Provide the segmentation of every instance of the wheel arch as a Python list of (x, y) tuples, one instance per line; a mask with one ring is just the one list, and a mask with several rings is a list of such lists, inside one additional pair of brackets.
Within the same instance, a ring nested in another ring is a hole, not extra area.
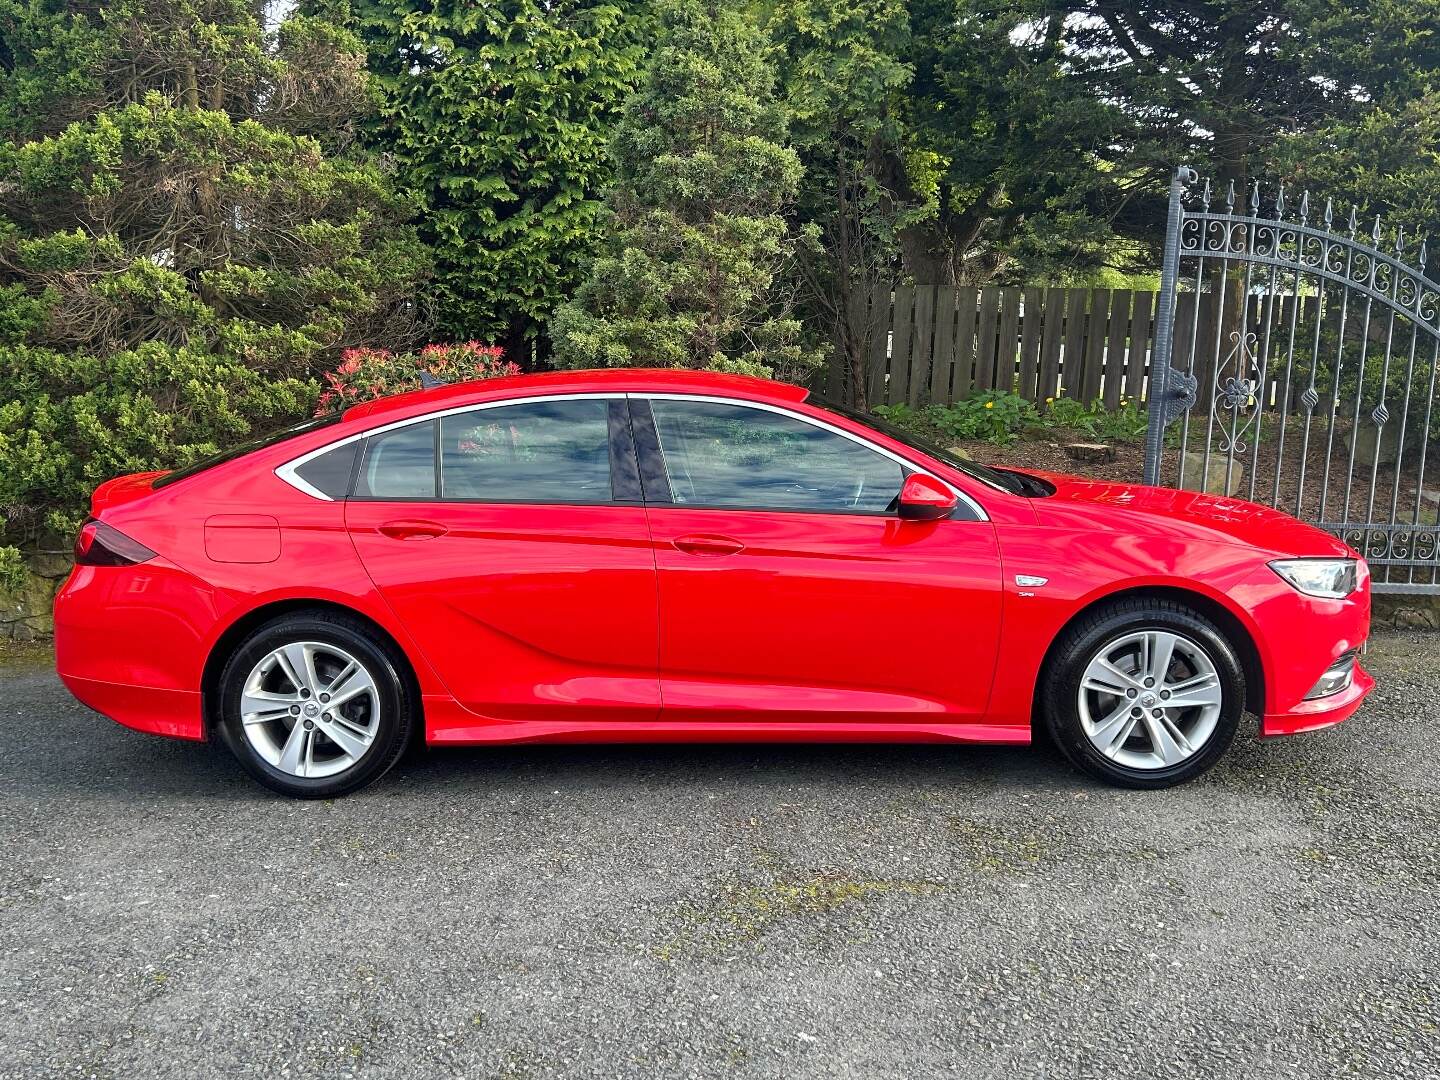
[(417, 672), (405, 648), (387, 628), (360, 610), (338, 602), (311, 597), (290, 597), (260, 605), (246, 612), (227, 627), (214, 642), (206, 658), (201, 677), (202, 712), (205, 733), (208, 737), (218, 721), (219, 679), (227, 661), (244, 639), (260, 626), (284, 615), (313, 611), (340, 614), (362, 623), (378, 637), (392, 647), (397, 659), (401, 677), (406, 680), (416, 708), (419, 712), (414, 729), (423, 738), (424, 729), (423, 700)]
[(1246, 710), (1263, 717), (1265, 709), (1265, 675), (1263, 662), (1253, 633), (1239, 615), (1223, 602), (1201, 591), (1176, 585), (1144, 585), (1112, 591), (1092, 599), (1075, 611), (1056, 633), (1048, 646), (1036, 679), (1032, 703), (1032, 728), (1038, 723), (1041, 692), (1057, 651), (1071, 627), (1097, 610), (1125, 600), (1144, 599), (1164, 600), (1187, 606), (1216, 625), (1235, 650), (1245, 676), (1246, 690)]

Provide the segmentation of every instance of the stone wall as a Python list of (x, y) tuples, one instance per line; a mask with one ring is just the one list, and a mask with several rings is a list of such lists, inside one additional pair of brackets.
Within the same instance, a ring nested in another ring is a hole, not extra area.
[(1377, 594), (1372, 599), (1372, 625), (1374, 629), (1417, 629), (1440, 630), (1440, 594), (1407, 595), (1403, 594)]
[(71, 569), (71, 559), (68, 553), (47, 552), (26, 555), (26, 573), (19, 589), (0, 588), (0, 639), (24, 642), (46, 639), (53, 633), (52, 608), (54, 597)]

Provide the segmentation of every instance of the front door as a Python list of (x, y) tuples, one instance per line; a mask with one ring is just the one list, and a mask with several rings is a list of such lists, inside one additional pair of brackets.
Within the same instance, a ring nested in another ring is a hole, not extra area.
[(894, 458), (834, 428), (771, 406), (657, 395), (631, 401), (656, 553), (661, 619), (660, 667), (665, 719), (785, 722), (975, 722), (985, 713), (995, 666), (1001, 607), (1001, 570), (995, 530), (977, 513), (930, 523), (901, 521), (894, 511), (906, 468)]
[(448, 689), (466, 708), (495, 720), (585, 720), (623, 722), (655, 719), (658, 709), (656, 572), (622, 398), (590, 395), (541, 399), (473, 408), (397, 427), (368, 438), (347, 512), (347, 525), (368, 573)]

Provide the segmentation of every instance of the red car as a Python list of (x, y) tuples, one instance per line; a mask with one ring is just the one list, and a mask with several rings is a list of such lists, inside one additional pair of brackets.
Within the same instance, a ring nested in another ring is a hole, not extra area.
[(80, 701), (134, 729), (199, 741), (218, 735), (259, 782), (292, 796), (334, 796), (379, 778), (411, 744), (646, 741), (947, 741), (1025, 744), (1042, 727), (1077, 766), (1110, 782), (1151, 789), (1197, 776), (1227, 749), (1246, 710), (1268, 736), (1333, 725), (1352, 713), (1374, 683), (1358, 662), (1370, 621), (1367, 565), (1336, 538), (1269, 508), (1209, 495), (980, 466), (786, 385), (736, 376), (656, 370), (612, 370), (517, 377), (440, 387), (363, 404), (176, 472), (127, 475), (100, 486), (76, 545), (76, 567), (55, 603), (57, 670)]

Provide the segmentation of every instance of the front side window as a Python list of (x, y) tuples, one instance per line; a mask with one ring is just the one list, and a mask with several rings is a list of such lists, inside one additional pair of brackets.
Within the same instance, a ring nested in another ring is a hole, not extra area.
[(441, 497), (447, 501), (528, 502), (565, 504), (610, 502), (612, 498), (608, 406), (605, 399), (563, 399), (520, 403), (502, 407), (473, 410), (441, 418)]
[(740, 405), (656, 398), (649, 399), (675, 504), (820, 512), (882, 513), (892, 508), (904, 480), (899, 463), (836, 433), (785, 415)]

